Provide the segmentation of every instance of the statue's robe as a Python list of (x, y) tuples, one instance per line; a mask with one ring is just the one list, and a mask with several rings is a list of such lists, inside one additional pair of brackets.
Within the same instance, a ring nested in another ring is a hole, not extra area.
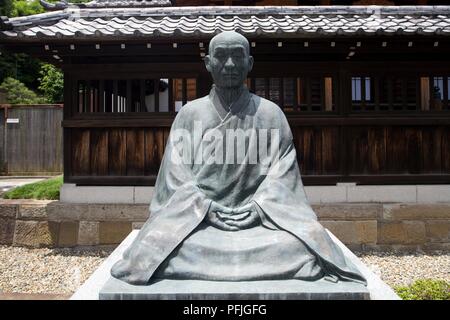
[[(213, 87), (209, 95), (191, 102), (182, 108), (174, 121), (156, 183), (150, 209), (150, 216), (131, 246), (126, 250), (122, 259), (113, 266), (111, 273), (117, 278), (136, 284), (147, 284), (150, 279), (162, 277), (187, 279), (222, 280), (300, 279), (315, 280), (323, 276), (336, 280), (343, 279), (366, 283), (364, 278), (333, 241), (318, 221), (306, 198), (300, 175), (292, 134), (285, 115), (276, 104), (252, 94), (245, 88), (235, 103), (228, 110)], [(249, 157), (258, 149), (258, 135), (250, 135), (245, 138), (246, 152), (244, 161), (226, 162), (226, 148), (223, 157), (224, 163), (203, 163), (201, 155), (214, 150), (211, 154), (216, 157), (215, 149), (207, 147), (221, 140), (187, 139), (179, 140), (171, 139), (180, 129), (195, 135), (201, 122), (200, 138), (213, 129), (226, 135), (226, 129), (256, 130), (267, 129), (267, 146), (269, 162), (255, 164)], [(253, 202), (263, 223), (252, 228), (236, 231), (223, 231), (207, 224), (204, 219), (213, 200), (227, 207), (235, 208)], [(278, 153), (270, 153), (273, 129), (277, 130), (280, 140)], [(186, 140), (193, 144), (192, 152), (186, 152)]]

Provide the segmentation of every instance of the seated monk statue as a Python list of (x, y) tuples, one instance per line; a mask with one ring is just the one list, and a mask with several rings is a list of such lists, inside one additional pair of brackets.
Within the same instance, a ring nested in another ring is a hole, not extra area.
[(208, 96), (187, 103), (178, 113), (173, 123), (155, 186), (149, 218), (121, 259), (112, 268), (111, 273), (114, 277), (134, 285), (147, 285), (157, 279), (181, 279), (223, 281), (238, 281), (294, 279), (314, 281), (324, 278), (331, 281), (354, 281), (366, 284), (366, 280), (347, 258), (321, 225), (306, 198), (300, 174), (291, 130), (283, 111), (274, 103), (249, 92), (244, 83), (253, 63), (247, 38), (231, 31), (218, 34), (209, 43), (209, 53), (205, 58), (206, 69), (211, 73), (214, 84)]

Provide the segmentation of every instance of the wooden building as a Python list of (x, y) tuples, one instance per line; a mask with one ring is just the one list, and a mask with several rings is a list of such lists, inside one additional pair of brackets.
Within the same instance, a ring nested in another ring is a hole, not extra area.
[[(449, 184), (450, 178), (450, 6), (432, 6), (433, 1), (409, 1), (410, 6), (371, 6), (367, 4), (395, 4), (400, 1), (345, 1), (346, 6), (333, 5), (338, 1), (320, 1), (325, 6), (307, 6), (319, 1), (242, 1), (191, 0), (171, 2), (167, 0), (137, 1), (96, 0), (79, 6), (62, 3), (51, 5), (43, 2), (50, 11), (39, 15), (15, 18), (0, 18), (0, 42), (3, 50), (27, 53), (63, 68), (65, 81), (64, 130), (64, 182), (82, 185), (150, 186), (154, 184), (171, 124), (177, 112), (186, 102), (207, 95), (212, 82), (203, 62), (211, 37), (224, 30), (238, 30), (251, 41), (251, 53), (257, 61), (247, 81), (250, 90), (277, 103), (286, 113), (293, 132), (303, 179), (306, 185), (323, 185), (350, 182), (361, 184)], [(352, 3), (368, 5), (352, 7)]]

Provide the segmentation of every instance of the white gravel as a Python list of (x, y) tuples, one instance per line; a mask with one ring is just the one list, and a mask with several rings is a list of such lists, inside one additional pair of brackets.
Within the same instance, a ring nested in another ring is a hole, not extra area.
[[(45, 248), (39, 249), (5, 246), (0, 246), (0, 292), (7, 293), (15, 292), (30, 293), (71, 294), (79, 287), (112, 251), (112, 248), (83, 249), (79, 248), (51, 249)], [(432, 253), (423, 253), (419, 252), (411, 253), (370, 252), (362, 253), (356, 253), (361, 259), (365, 263), (389, 285), (406, 285), (417, 279), (425, 278), (442, 279), (450, 282), (450, 252), (437, 251)]]
[(7, 246), (0, 246), (0, 292), (7, 293), (15, 292), (20, 293), (50, 293), (54, 294), (69, 293), (73, 293), (80, 285), (84, 283), (87, 279), (101, 263), (112, 251), (112, 249), (91, 249), (67, 248), (51, 249), (47, 248), (35, 249)]
[(424, 252), (403, 253), (385, 252), (366, 252), (362, 253), (358, 252), (355, 253), (371, 270), (390, 286), (407, 285), (419, 279), (429, 279), (444, 280), (450, 283), (450, 252), (438, 251), (424, 253)]

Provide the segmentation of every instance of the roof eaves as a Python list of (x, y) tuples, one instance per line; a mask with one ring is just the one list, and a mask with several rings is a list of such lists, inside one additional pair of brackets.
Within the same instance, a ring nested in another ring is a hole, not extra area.
[(13, 27), (9, 20), (10, 19), (6, 16), (0, 16), (0, 30), (5, 30), (3, 31), (12, 30), (13, 28)]
[(72, 13), (66, 10), (61, 10), (50, 12), (33, 15), (12, 18), (4, 17), (1, 18), (0, 26), (0, 30), (4, 30), (21, 29), (21, 27), (29, 27), (33, 25), (44, 25), (53, 23), (57, 22), (63, 19), (67, 19), (71, 17)]
[(38, 0), (42, 7), (43, 6), (46, 11), (50, 11), (61, 10), (66, 9), (69, 5), (69, 3), (65, 0), (60, 1), (56, 3), (50, 3), (44, 0)]

